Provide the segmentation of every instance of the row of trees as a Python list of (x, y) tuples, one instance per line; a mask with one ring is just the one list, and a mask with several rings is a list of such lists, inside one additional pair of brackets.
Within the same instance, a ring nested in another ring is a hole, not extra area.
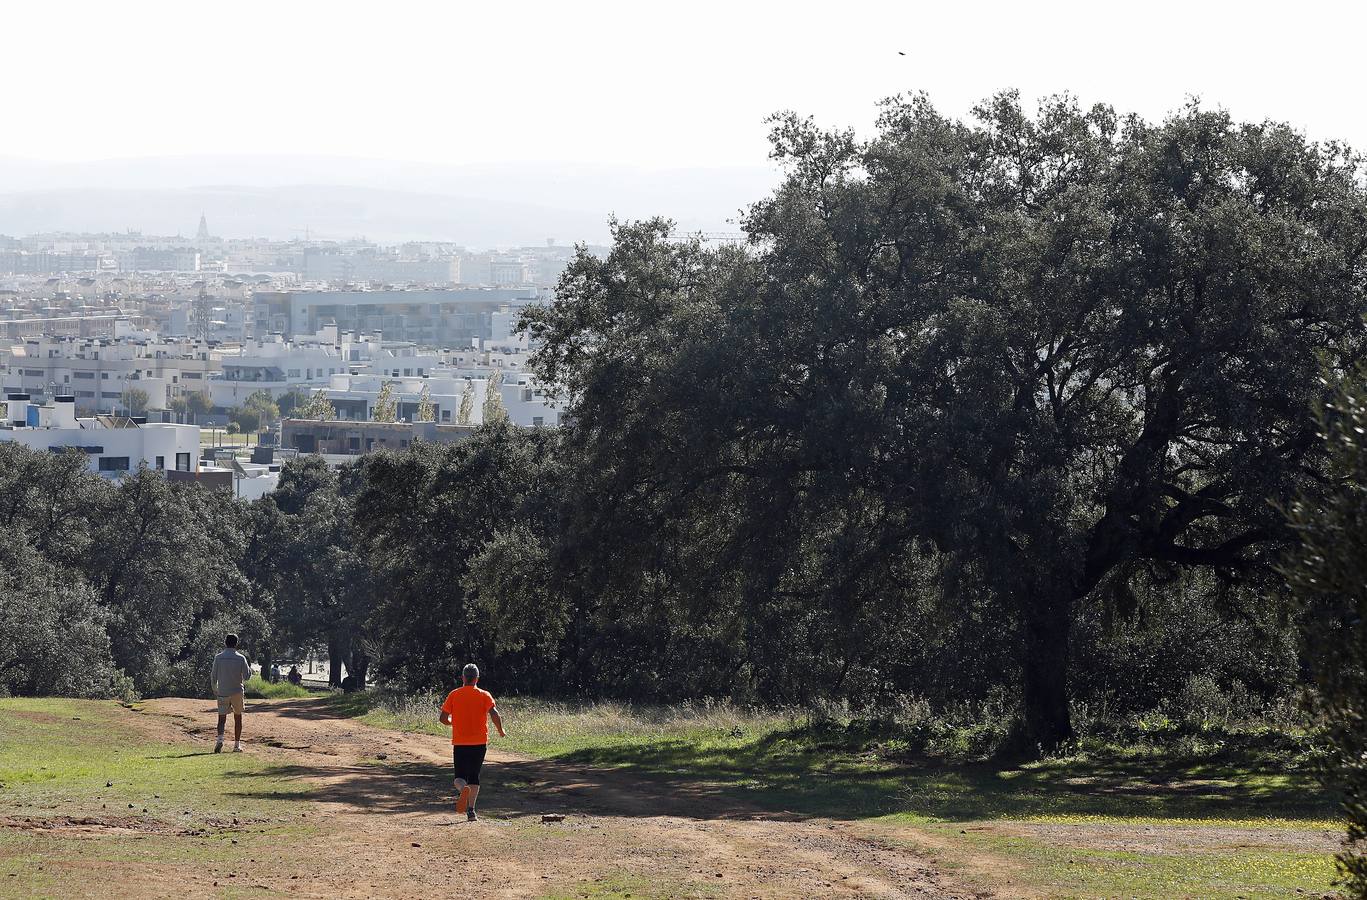
[[(88, 471), (85, 454), (30, 451), (15, 443), (0, 441), (0, 634), (0, 694), (114, 696), (203, 693), (208, 662), (228, 630), (240, 633), (254, 660), (266, 666), (284, 650), (325, 648), (332, 665), (330, 681), (341, 685), (343, 666), (361, 682), (378, 656), (390, 681), (413, 687), (449, 681), (449, 667), (471, 655), (494, 657), (497, 646), (464, 634), (465, 621), (480, 618), (467, 604), (479, 577), (463, 571), (501, 529), (523, 523), (533, 492), (543, 517), (554, 509), (553, 487), (536, 473), (549, 459), (555, 436), (546, 430), (530, 435), (500, 424), (461, 446), (423, 446), (404, 456), (376, 455), (339, 473), (315, 456), (287, 463), (277, 492), (250, 505), (143, 469), (114, 483)], [(535, 632), (537, 611), (528, 608), (508, 631)], [(537, 688), (557, 689), (550, 672), (538, 676)]]
[(171, 485), (158, 473), (141, 471), (114, 484), (87, 471), (87, 457), (77, 450), (59, 454), (29, 451), (15, 443), (0, 442), (0, 623), (0, 688), (12, 693), (99, 696), (178, 692), (201, 694), (205, 687), (203, 663), (221, 643), (224, 630), (237, 627), (258, 635), (267, 632), (269, 608), (254, 594), (247, 556), (253, 510), (245, 505), (227, 504), (197, 488)]
[[(501, 396), (502, 372), (496, 369), (488, 378), (482, 409), (482, 422), (492, 424), (508, 421), (508, 415)], [(386, 381), (381, 384), (369, 419), (376, 422), (396, 422), (399, 418), (398, 398), (394, 394), (394, 382)], [(464, 387), (456, 417), (456, 424), (472, 425), (475, 394), (473, 381), (467, 379)], [(429, 387), (425, 382), (420, 390), (414, 422), (436, 422), (436, 408), (432, 401)], [(318, 418), (318, 416), (304, 415), (303, 418)]]

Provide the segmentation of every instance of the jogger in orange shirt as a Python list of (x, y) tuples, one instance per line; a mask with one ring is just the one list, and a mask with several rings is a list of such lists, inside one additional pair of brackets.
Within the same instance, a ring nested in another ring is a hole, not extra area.
[(453, 762), (455, 773), (455, 786), (459, 794), (456, 806), (457, 813), (466, 812), (468, 821), (477, 821), (475, 808), (480, 786), (480, 773), (488, 743), (488, 719), (492, 719), (500, 737), (506, 736), (492, 695), (476, 686), (479, 679), (479, 669), (473, 662), (464, 666), (462, 673), (463, 686), (450, 692), (441, 707), (440, 722), (452, 728)]

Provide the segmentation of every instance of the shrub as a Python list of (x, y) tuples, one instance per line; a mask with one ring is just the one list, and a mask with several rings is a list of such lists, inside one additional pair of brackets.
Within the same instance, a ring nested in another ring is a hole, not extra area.
[(1348, 826), (1346, 843), (1339, 857), (1344, 886), (1352, 897), (1367, 898), (1367, 390), (1362, 387), (1364, 372), (1359, 372), (1358, 384), (1345, 386), (1322, 415), (1322, 431), (1337, 489), (1326, 497), (1304, 499), (1291, 507), (1289, 518), (1302, 540), (1283, 568), (1289, 584), (1305, 608), (1308, 628), (1307, 644), (1319, 690), (1314, 706), (1324, 719), (1329, 748), (1323, 771), (1327, 785), (1341, 791)]

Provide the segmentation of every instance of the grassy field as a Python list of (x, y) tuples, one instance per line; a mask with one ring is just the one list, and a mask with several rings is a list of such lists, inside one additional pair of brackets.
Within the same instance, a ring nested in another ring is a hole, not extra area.
[[(257, 873), (292, 864), (289, 849), (313, 831), (298, 809), (301, 785), (248, 754), (212, 754), (152, 740), (116, 720), (117, 705), (100, 701), (0, 699), (0, 818), (34, 827), (0, 828), (0, 896), (21, 888), (24, 894), (78, 896), (87, 891), (86, 880), (105, 863), (136, 862), (150, 873), (184, 868), (221, 872), (225, 880), (234, 877), (233, 866), (251, 861)], [(71, 842), (42, 824), (77, 825), (103, 833), (104, 840)]]
[(292, 684), (284, 680), (274, 683), (262, 679), (258, 676), (254, 676), (245, 683), (245, 694), (246, 698), (263, 699), (272, 699), (295, 698), (312, 696), (314, 692), (302, 686)]
[[(1018, 766), (982, 762), (953, 762), (909, 750), (904, 735), (843, 720), (815, 719), (796, 711), (754, 712), (714, 703), (661, 709), (506, 698), (499, 703), (510, 734), (494, 747), (532, 757), (630, 773), (628, 784), (654, 783), (668, 794), (686, 786), (709, 785), (715, 803), (774, 816), (839, 819), (883, 846), (904, 845), (961, 881), (1054, 897), (1207, 898), (1321, 896), (1332, 890), (1337, 832), (1334, 803), (1309, 777), (1304, 742), (1278, 733), (1201, 731), (1183, 735), (1139, 733), (1122, 740), (1090, 741), (1074, 755)], [(167, 885), (194, 876), (229, 895), (250, 890), (249, 878), (283, 884), (318, 867), (313, 847), (330, 834), (316, 815), (316, 793), (295, 769), (252, 753), (212, 755), (203, 742), (186, 743), (169, 718), (139, 715), (110, 702), (0, 699), (0, 895), (72, 895), (86, 892), (86, 878), (117, 868), (123, 893), (165, 894)], [(402, 699), (332, 694), (327, 707), (369, 725), (441, 736), (436, 696)], [(624, 881), (584, 881), (571, 889), (547, 884), (547, 896), (624, 896), (645, 891), (623, 870)], [(523, 822), (509, 834), (544, 842), (547, 826)], [(280, 698), (309, 692), (252, 681), (251, 688)], [(423, 771), (414, 784), (445, 784), (445, 777)], [(418, 844), (399, 833), (397, 846), (418, 853)], [(499, 791), (523, 790), (509, 781)]]
[[(661, 709), (605, 704), (568, 704), (511, 698), (499, 702), (510, 736), (495, 746), (527, 755), (626, 770), (647, 779), (720, 784), (726, 795), (765, 810), (860, 821), (894, 830), (970, 878), (990, 860), (984, 879), (1010, 871), (1049, 896), (1206, 897), (1319, 896), (1331, 890), (1335, 874), (1332, 852), (1339, 827), (1335, 805), (1310, 776), (1302, 743), (1282, 735), (1258, 732), (1214, 732), (1149, 740), (1137, 734), (1124, 743), (1092, 741), (1070, 756), (1017, 766), (978, 762), (953, 764), (904, 751), (896, 737), (842, 721), (814, 720), (798, 712), (751, 712), (716, 704)], [(440, 735), (436, 696), (382, 700), (372, 695), (337, 695), (333, 705), (373, 725)]]

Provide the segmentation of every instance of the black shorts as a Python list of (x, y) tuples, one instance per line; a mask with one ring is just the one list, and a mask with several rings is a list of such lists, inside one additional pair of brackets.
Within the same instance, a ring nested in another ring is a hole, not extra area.
[(480, 785), (480, 773), (488, 745), (480, 745), (453, 745), (453, 764), (456, 778), (464, 780), (468, 785)]

